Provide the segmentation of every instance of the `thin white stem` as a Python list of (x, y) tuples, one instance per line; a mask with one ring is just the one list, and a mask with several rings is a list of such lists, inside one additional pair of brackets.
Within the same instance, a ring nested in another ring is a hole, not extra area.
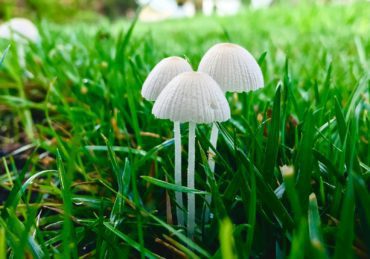
[[(217, 146), (217, 143), (219, 132), (217, 125), (214, 123), (213, 123), (211, 132), (210, 141), (211, 146), (213, 146), (216, 150)], [(214, 173), (215, 171), (215, 162), (214, 158), (215, 154), (211, 147), (210, 147), (208, 151), (208, 162), (211, 173)], [(212, 199), (211, 195), (207, 195), (206, 198), (206, 204), (207, 202), (205, 209), (205, 220), (208, 221), (210, 212), (210, 210), (207, 204), (210, 204)]]
[[(195, 130), (196, 124), (192, 122), (189, 122), (189, 130), (188, 153), (188, 167), (187, 182), (188, 188), (194, 189), (195, 187), (195, 179), (194, 181), (195, 175), (194, 173), (195, 169)], [(195, 194), (193, 193), (188, 193), (188, 210), (187, 225), (188, 237), (191, 238), (193, 237), (195, 228)]]
[[(215, 150), (217, 147), (217, 143), (219, 132), (219, 130), (216, 124), (217, 123), (213, 123), (211, 133), (210, 139), (210, 143), (214, 148)], [(211, 147), (210, 149), (209, 147), (208, 156), (208, 162), (211, 172), (213, 172), (214, 174), (215, 168), (215, 162), (214, 158), (215, 154)]]
[(22, 69), (26, 69), (26, 63), (25, 52), (25, 48), (23, 44), (22, 43), (18, 43), (17, 48), (17, 52), (19, 65)]
[[(175, 149), (175, 174), (174, 176), (176, 185), (182, 186), (182, 174), (181, 170), (182, 166), (181, 157), (181, 135), (180, 122), (174, 122), (174, 127)], [(182, 192), (175, 192), (176, 210), (177, 220), (177, 224), (181, 225), (185, 224), (184, 220), (183, 203), (183, 199)]]

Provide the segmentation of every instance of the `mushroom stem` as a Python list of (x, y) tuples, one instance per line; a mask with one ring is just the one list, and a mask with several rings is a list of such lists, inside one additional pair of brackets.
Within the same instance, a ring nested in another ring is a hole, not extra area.
[(26, 67), (25, 52), (24, 45), (20, 43), (18, 43), (17, 46), (17, 52), (18, 60), (20, 68), (25, 69), (26, 69)]
[[(174, 122), (174, 127), (175, 149), (175, 177), (174, 175), (176, 185), (182, 186), (182, 181), (181, 170), (182, 166), (181, 159), (181, 135), (180, 122)], [(176, 210), (177, 220), (177, 224), (182, 225), (184, 225), (184, 217), (182, 209), (183, 209), (183, 200), (182, 193), (180, 192), (175, 192)]]
[[(217, 143), (219, 132), (218, 128), (216, 123), (213, 123), (211, 132), (210, 141), (211, 146), (215, 147), (213, 148), (216, 149), (217, 147)], [(210, 147), (208, 151), (208, 162), (211, 173), (214, 173), (215, 171), (215, 162), (214, 158), (215, 154), (211, 147)], [(205, 217), (206, 221), (208, 221), (210, 212), (210, 210), (207, 204), (210, 204), (212, 199), (211, 195), (207, 195), (206, 198)]]
[[(193, 122), (189, 122), (189, 130), (188, 153), (188, 167), (187, 182), (188, 188), (194, 189), (195, 188), (194, 181), (195, 183), (194, 177), (195, 177), (194, 173), (195, 167), (195, 128), (196, 124)], [(188, 210), (187, 225), (188, 237), (192, 238), (194, 234), (195, 226), (195, 194), (193, 193), (188, 193)]]
[[(217, 147), (217, 139), (218, 141), (219, 130), (216, 123), (213, 123), (211, 132), (210, 143), (214, 148), (215, 150)], [(215, 154), (212, 149), (213, 148), (209, 148), (208, 154), (209, 154), (208, 162), (211, 172), (214, 172), (215, 168), (215, 162), (214, 158)]]

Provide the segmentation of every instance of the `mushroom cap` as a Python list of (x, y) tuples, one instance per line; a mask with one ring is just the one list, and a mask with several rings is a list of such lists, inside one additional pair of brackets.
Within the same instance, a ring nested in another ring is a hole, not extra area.
[(37, 28), (30, 20), (23, 18), (14, 18), (0, 26), (0, 38), (11, 39), (13, 39), (15, 42), (24, 44), (28, 41), (35, 43), (39, 42), (40, 40), (40, 36)]
[(253, 91), (263, 87), (264, 83), (262, 72), (258, 64), (252, 55), (244, 48), (238, 45), (230, 43), (221, 43), (215, 45), (209, 49), (203, 57), (197, 70), (206, 73), (216, 80), (224, 92), (244, 92)]
[(161, 92), (170, 81), (176, 76), (184, 72), (193, 71), (191, 65), (184, 59), (180, 57), (174, 56), (172, 57), (164, 58), (155, 66), (149, 74), (144, 83), (141, 92), (142, 96), (146, 99), (150, 101), (155, 101)]
[(204, 123), (219, 122), (228, 120), (230, 117), (230, 107), (223, 92), (215, 80), (208, 75), (202, 72), (195, 72), (185, 72), (173, 78), (160, 94), (154, 104), (152, 112), (155, 117), (162, 119), (169, 119), (172, 121), (185, 122)]

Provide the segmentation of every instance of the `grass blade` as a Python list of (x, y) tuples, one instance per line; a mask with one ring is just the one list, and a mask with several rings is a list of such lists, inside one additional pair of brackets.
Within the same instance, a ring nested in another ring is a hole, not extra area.
[(229, 218), (224, 218), (220, 223), (220, 230), (219, 235), (221, 250), (222, 258), (234, 259), (235, 258), (236, 259), (237, 257), (234, 252), (234, 246), (233, 229), (233, 225), (230, 220)]
[(315, 132), (314, 125), (314, 118), (313, 114), (311, 110), (309, 110), (306, 116), (303, 129), (302, 136), (303, 134), (301, 141), (298, 153), (298, 157), (295, 163), (295, 168), (298, 168), (298, 174), (297, 189), (299, 190), (300, 200), (303, 211), (306, 211), (308, 207), (308, 197), (311, 190), (311, 176), (313, 168), (313, 153), (312, 148), (313, 150)]
[(210, 258), (210, 254), (203, 248), (190, 239), (188, 238), (180, 232), (176, 230), (170, 225), (166, 223), (157, 217), (152, 214), (149, 213), (148, 216), (151, 218), (166, 229), (172, 234), (179, 238), (183, 243), (189, 245), (187, 246), (195, 252), (197, 252), (201, 255), (206, 258)]
[(300, 207), (299, 197), (297, 192), (295, 188), (295, 180), (294, 168), (291, 166), (283, 166), (282, 168), (281, 166), (281, 171), (285, 186), (285, 190), (293, 210), (296, 225), (297, 224), (298, 225), (301, 219), (302, 214), (301, 205)]
[(251, 167), (249, 172), (250, 178), (250, 184), (251, 188), (249, 201), (248, 214), (248, 222), (249, 226), (247, 234), (246, 247), (247, 254), (246, 257), (250, 255), (252, 251), (252, 246), (254, 238), (254, 234), (256, 222), (257, 204), (257, 189), (255, 172), (254, 171)]
[(6, 243), (6, 239), (7, 241), (6, 236), (5, 230), (0, 224), (0, 259), (5, 259), (7, 258)]
[[(274, 215), (282, 225), (288, 230), (292, 230), (294, 225), (291, 217), (287, 210), (282, 203), (278, 198), (271, 187), (265, 179), (262, 173), (258, 169), (251, 161), (241, 148), (236, 148), (236, 158), (239, 159), (241, 166), (247, 169), (253, 168), (256, 178), (257, 192), (266, 207), (267, 206), (272, 211)], [(235, 146), (239, 146), (239, 144), (234, 144), (232, 139), (229, 134), (223, 126), (219, 123), (220, 133), (226, 142), (229, 149), (234, 150)]]
[(10, 48), (10, 46), (9, 44), (3, 53), (0, 59), (0, 66), (1, 66)]
[(126, 235), (112, 226), (110, 223), (106, 222), (104, 222), (104, 226), (112, 232), (117, 236), (124, 241), (131, 247), (138, 251), (140, 254), (149, 258), (154, 258), (152, 259), (158, 258), (161, 256), (157, 255), (149, 250), (145, 248), (144, 248), (138, 243), (132, 239), (127, 235)]
[(309, 231), (309, 235), (312, 247), (313, 247), (315, 255), (315, 258), (327, 258), (327, 255), (326, 255), (322, 237), (321, 230), (320, 231), (321, 223), (318, 208), (316, 196), (313, 192), (309, 197), (308, 223)]
[[(132, 179), (131, 185), (132, 183), (133, 199), (135, 204), (137, 219), (137, 229), (140, 247), (140, 248), (143, 252), (144, 249), (144, 236), (143, 229), (142, 216), (138, 208), (142, 207), (140, 206), (142, 202), (139, 195), (137, 184), (137, 178), (135, 169), (131, 169), (130, 164), (128, 159), (126, 158), (125, 164), (126, 170), (127, 170), (132, 174), (131, 181)], [(143, 259), (144, 258), (143, 254), (141, 254), (141, 258)]]
[(334, 256), (335, 259), (346, 258), (353, 258), (353, 252), (352, 248), (354, 237), (354, 221), (355, 207), (354, 194), (353, 181), (353, 177), (354, 176), (350, 175), (347, 184), (347, 188), (344, 199), (341, 214), (338, 230), (336, 237), (336, 242)]
[(289, 257), (291, 259), (301, 258), (305, 258), (306, 251), (305, 246), (307, 238), (307, 222), (304, 220), (302, 220), (299, 225), (297, 230), (294, 234), (292, 240), (292, 246)]
[(341, 107), (337, 98), (336, 96), (335, 99), (335, 106), (336, 120), (339, 133), (340, 138), (343, 145), (345, 142), (345, 140), (347, 128), (345, 120)]
[[(57, 152), (57, 165), (59, 176), (61, 183), (61, 190), (64, 208), (64, 213), (63, 228), (62, 232), (63, 236), (63, 253), (66, 258), (70, 257), (72, 253), (77, 257), (77, 252), (75, 246), (70, 242), (75, 242), (70, 238), (74, 236), (73, 231), (73, 224), (71, 218), (73, 214), (72, 207), (71, 179), (69, 172), (65, 171), (63, 164), (62, 158), (58, 150)], [(71, 247), (75, 248), (71, 251)]]
[(277, 89), (276, 89), (273, 107), (272, 115), (271, 124), (268, 130), (268, 136), (266, 149), (265, 154), (265, 160), (263, 172), (264, 172), (264, 177), (267, 182), (270, 183), (274, 182), (274, 170), (278, 153), (279, 145), (278, 146), (279, 141), (280, 119), (280, 111), (281, 89), (281, 85), (278, 85)]
[(174, 191), (179, 192), (187, 193), (191, 193), (205, 195), (209, 194), (208, 192), (190, 188), (183, 186), (178, 185), (166, 182), (167, 181), (160, 180), (153, 177), (147, 176), (142, 176), (140, 177), (149, 183), (150, 183), (160, 187), (163, 188)]

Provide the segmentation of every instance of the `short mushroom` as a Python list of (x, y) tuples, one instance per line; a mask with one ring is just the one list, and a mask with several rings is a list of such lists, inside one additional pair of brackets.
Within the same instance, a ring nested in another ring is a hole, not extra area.
[[(201, 72), (185, 72), (175, 77), (165, 88), (158, 97), (153, 107), (152, 113), (158, 118), (163, 119), (169, 119), (172, 121), (185, 122), (189, 122), (188, 162), (187, 186), (193, 189), (195, 186), (194, 180), (195, 160), (195, 130), (196, 124), (203, 123), (210, 123), (226, 121), (230, 118), (230, 110), (229, 105), (225, 97), (223, 92), (215, 80), (205, 73)], [(189, 237), (193, 236), (195, 228), (195, 197), (194, 193), (188, 193), (188, 207), (187, 228)]]
[(40, 36), (37, 28), (30, 20), (23, 18), (14, 18), (3, 24), (0, 27), (0, 37), (5, 39), (12, 40), (17, 44), (18, 50), (18, 57), (19, 63), (22, 68), (25, 68), (25, 54), (24, 47), (28, 42), (37, 43), (40, 41)]
[[(184, 58), (173, 56), (162, 59), (152, 70), (149, 74), (144, 83), (142, 89), (141, 93), (144, 98), (150, 101), (155, 101), (166, 85), (176, 76), (184, 72), (193, 71), (192, 67)], [(174, 128), (175, 150), (175, 184), (182, 186), (181, 165), (181, 139), (180, 122), (174, 120)], [(177, 217), (177, 221), (179, 225), (184, 225), (184, 219), (182, 210), (183, 206), (183, 202), (182, 193), (176, 191), (175, 198), (177, 205), (176, 213)]]
[[(198, 71), (204, 72), (210, 75), (220, 86), (224, 92), (247, 92), (256, 90), (265, 86), (261, 69), (254, 57), (245, 49), (237, 44), (227, 43), (219, 43), (209, 49), (202, 58), (198, 68)], [(216, 124), (213, 124), (211, 133), (210, 144), (216, 149), (218, 136), (218, 129)], [(213, 151), (209, 148), (209, 165), (212, 172), (215, 170), (215, 164)], [(212, 199), (209, 195), (206, 199), (209, 204)], [(208, 218), (209, 210), (206, 210), (206, 218)]]

